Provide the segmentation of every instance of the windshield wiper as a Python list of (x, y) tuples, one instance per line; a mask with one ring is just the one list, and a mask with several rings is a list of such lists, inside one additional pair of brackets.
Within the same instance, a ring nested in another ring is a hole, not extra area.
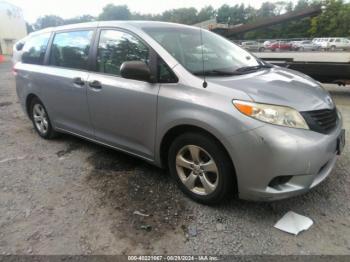
[(226, 76), (241, 75), (241, 73), (236, 71), (232, 71), (218, 70), (207, 70), (205, 71), (197, 71), (193, 73), (194, 75), (203, 76), (203, 75), (208, 76)]
[(269, 64), (264, 64), (262, 63), (256, 66), (248, 66), (239, 68), (233, 72), (244, 73), (250, 72), (252, 71), (256, 71), (260, 69), (266, 69), (264, 68), (268, 69), (273, 67), (273, 66)]

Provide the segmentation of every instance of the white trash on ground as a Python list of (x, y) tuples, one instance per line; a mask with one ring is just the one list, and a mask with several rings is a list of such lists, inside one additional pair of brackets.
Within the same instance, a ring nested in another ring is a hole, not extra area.
[(274, 227), (283, 231), (296, 235), (302, 231), (309, 229), (313, 224), (313, 221), (309, 218), (298, 214), (292, 211), (288, 211), (274, 226)]
[(0, 164), (3, 163), (9, 162), (13, 161), (22, 160), (26, 158), (25, 154), (24, 156), (15, 157), (11, 158), (7, 158), (3, 159), (0, 160)]
[(134, 211), (133, 214), (135, 215), (144, 216), (142, 217), (147, 217), (150, 215), (146, 214), (145, 214), (139, 211)]

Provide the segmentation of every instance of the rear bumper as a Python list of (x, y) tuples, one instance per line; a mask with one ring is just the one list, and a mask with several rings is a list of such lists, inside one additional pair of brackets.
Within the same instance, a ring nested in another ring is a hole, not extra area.
[(340, 120), (338, 125), (333, 132), (327, 135), (307, 130), (297, 129), (268, 125), (231, 137), (230, 152), (236, 169), (239, 197), (243, 199), (259, 201), (269, 201), (287, 198), (301, 194), (316, 186), (324, 180), (332, 171), (335, 165), (337, 157), (337, 139), (341, 131), (342, 125)]

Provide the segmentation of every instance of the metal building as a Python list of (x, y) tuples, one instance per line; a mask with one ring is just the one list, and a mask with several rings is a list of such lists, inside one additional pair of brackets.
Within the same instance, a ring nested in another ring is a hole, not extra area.
[(12, 49), (13, 45), (17, 40), (21, 39), (27, 35), (26, 25), (21, 8), (18, 7), (5, 1), (0, 1), (0, 54), (8, 55), (12, 55)]

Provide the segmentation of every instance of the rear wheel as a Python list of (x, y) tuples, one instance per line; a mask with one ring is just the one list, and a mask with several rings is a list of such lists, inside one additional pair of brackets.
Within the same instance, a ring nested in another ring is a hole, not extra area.
[(168, 164), (171, 174), (177, 182), (181, 190), (187, 195), (196, 201), (206, 204), (214, 204), (222, 201), (231, 194), (234, 195), (235, 183), (235, 176), (232, 163), (226, 152), (216, 140), (208, 135), (197, 133), (186, 133), (176, 138), (170, 147), (168, 157)]
[(51, 139), (57, 136), (57, 131), (56, 133), (53, 129), (46, 109), (42, 102), (37, 98), (33, 98), (30, 105), (30, 116), (32, 120), (33, 124), (34, 127), (37, 133), (43, 138), (47, 139)]

